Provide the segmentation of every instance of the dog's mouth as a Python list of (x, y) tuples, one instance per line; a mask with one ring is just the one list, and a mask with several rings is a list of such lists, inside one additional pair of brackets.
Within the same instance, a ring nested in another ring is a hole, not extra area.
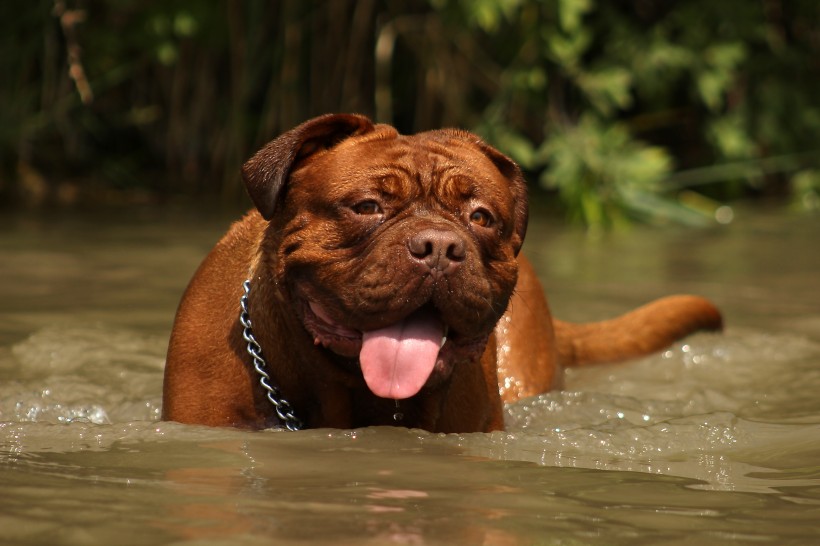
[(450, 328), (436, 309), (429, 304), (415, 310), (399, 321), (370, 330), (358, 330), (345, 326), (334, 320), (320, 304), (312, 301), (305, 301), (303, 307), (303, 323), (314, 338), (314, 343), (345, 357), (358, 358), (362, 374), (368, 387), (376, 396), (398, 400), (413, 397), (427, 384), (434, 383), (448, 375), (457, 361), (478, 359), (487, 344), (489, 333), (473, 336), (464, 336)]

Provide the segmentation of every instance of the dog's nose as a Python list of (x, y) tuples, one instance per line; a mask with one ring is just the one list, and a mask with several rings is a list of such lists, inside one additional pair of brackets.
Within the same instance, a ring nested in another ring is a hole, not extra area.
[(415, 234), (408, 240), (408, 246), (411, 256), (432, 271), (437, 271), (447, 274), (451, 272), (463, 262), (466, 255), (465, 241), (455, 232), (448, 230), (429, 228)]

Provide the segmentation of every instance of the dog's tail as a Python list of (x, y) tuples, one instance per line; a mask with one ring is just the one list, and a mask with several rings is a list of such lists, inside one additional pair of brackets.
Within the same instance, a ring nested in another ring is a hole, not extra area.
[(663, 349), (682, 337), (699, 330), (722, 330), (722, 315), (711, 302), (698, 296), (676, 295), (659, 299), (613, 319), (591, 323), (571, 323), (558, 320), (553, 320), (560, 363), (565, 366), (571, 366), (618, 361), (645, 355)]

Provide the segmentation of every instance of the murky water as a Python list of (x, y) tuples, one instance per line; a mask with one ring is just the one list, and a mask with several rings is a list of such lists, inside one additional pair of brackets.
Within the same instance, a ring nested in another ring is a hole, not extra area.
[(711, 297), (725, 310), (728, 328), (723, 335), (696, 335), (655, 356), (625, 364), (571, 371), (564, 389), (509, 407), (507, 433), (440, 435), (395, 428), (248, 433), (158, 422), (164, 353), (175, 305), (193, 269), (230, 221), (206, 213), (164, 211), (94, 217), (41, 215), (0, 217), (0, 543), (7, 544), (570, 544), (814, 544), (820, 542), (820, 266), (819, 218), (739, 214), (735, 225), (713, 231), (638, 230), (592, 243), (582, 235), (535, 219), (526, 247), (547, 285), (554, 312), (565, 319), (584, 320), (607, 317), (668, 292), (694, 292)]

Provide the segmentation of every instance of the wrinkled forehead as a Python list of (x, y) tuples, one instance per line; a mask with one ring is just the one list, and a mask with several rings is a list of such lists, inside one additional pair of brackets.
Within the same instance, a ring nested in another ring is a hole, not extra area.
[(395, 176), (414, 181), (425, 189), (435, 189), (436, 185), (448, 180), (459, 179), (468, 184), (472, 179), (478, 187), (503, 178), (496, 166), (482, 151), (469, 142), (436, 131), (414, 135), (367, 135), (363, 137), (348, 139), (329, 151), (323, 162), (337, 175), (348, 179), (363, 176), (368, 177)]

